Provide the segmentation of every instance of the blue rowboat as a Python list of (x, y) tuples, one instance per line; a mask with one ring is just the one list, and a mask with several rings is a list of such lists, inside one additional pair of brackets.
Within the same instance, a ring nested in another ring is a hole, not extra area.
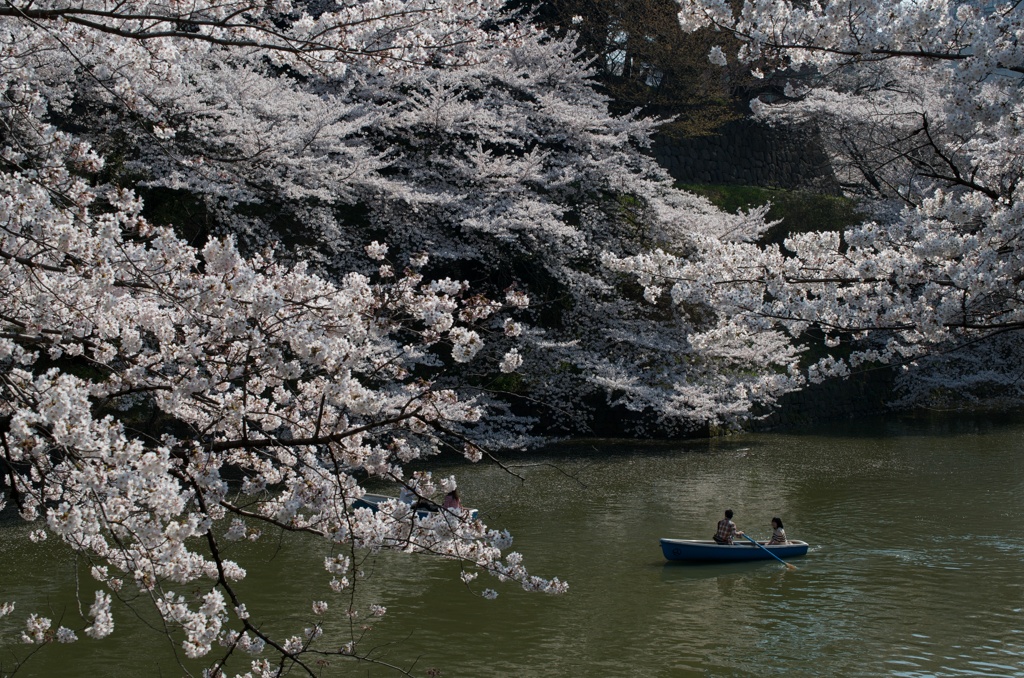
[(784, 559), (805, 555), (810, 547), (806, 542), (793, 540), (785, 544), (769, 545), (762, 543), (763, 549), (749, 542), (726, 545), (719, 544), (712, 540), (697, 540), (662, 538), (660, 541), (664, 557), (670, 561), (702, 563), (717, 562), (737, 562), (761, 560), (769, 560), (773, 557), (764, 550), (766, 549), (779, 558)]

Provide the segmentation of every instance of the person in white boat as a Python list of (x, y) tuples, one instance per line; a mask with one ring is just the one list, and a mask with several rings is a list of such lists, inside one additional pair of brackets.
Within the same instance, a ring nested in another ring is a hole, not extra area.
[(443, 500), (442, 508), (452, 508), (457, 509), (462, 508), (459, 494), (457, 489), (454, 489), (447, 493)]
[(413, 509), (420, 510), (434, 511), (438, 510), (438, 506), (434, 503), (426, 499), (421, 499), (414, 491), (403, 485), (400, 490), (399, 497), (399, 501), (408, 505)]

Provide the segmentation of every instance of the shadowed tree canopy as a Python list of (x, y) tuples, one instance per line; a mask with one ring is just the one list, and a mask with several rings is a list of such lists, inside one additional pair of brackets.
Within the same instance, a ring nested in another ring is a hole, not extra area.
[(676, 18), (678, 7), (673, 0), (511, 0), (509, 7), (520, 12), (533, 12), (535, 22), (561, 38), (570, 32), (576, 33), (578, 46), (592, 60), (601, 88), (612, 98), (611, 109), (618, 114), (640, 109), (643, 114), (675, 119), (662, 131), (687, 136), (700, 136), (714, 133), (721, 125), (747, 114), (747, 92), (753, 81), (746, 69), (732, 68), (723, 69), (709, 63), (708, 55), (712, 46), (721, 43), (722, 35), (707, 31), (688, 34), (682, 31)]

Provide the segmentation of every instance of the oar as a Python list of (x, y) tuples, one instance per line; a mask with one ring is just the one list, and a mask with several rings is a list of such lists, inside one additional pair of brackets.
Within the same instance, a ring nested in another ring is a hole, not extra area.
[(744, 538), (763, 550), (771, 556), (787, 567), (788, 570), (794, 571), (797, 569), (795, 566), (784, 561), (764, 546), (755, 540), (748, 536), (749, 535), (743, 534)]

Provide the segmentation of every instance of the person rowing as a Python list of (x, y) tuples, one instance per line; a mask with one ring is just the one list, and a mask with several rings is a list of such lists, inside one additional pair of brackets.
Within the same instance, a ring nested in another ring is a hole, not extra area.
[(738, 536), (744, 536), (744, 532), (738, 531), (736, 525), (732, 520), (734, 513), (732, 509), (726, 509), (724, 515), (724, 519), (718, 522), (717, 529), (713, 538), (716, 543), (726, 545), (730, 545), (734, 543), (734, 539)]

